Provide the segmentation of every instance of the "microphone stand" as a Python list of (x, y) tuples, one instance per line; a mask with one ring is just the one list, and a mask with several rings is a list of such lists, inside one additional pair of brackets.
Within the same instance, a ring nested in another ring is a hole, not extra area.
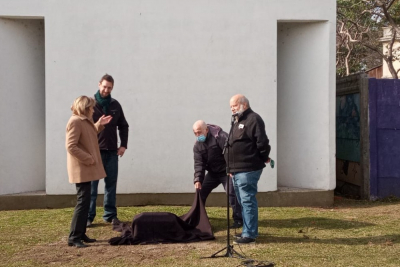
[[(227, 174), (227, 183), (226, 188), (227, 194), (227, 243), (226, 247), (225, 247), (211, 255), (210, 258), (224, 257), (228, 257), (233, 258), (233, 257), (240, 258), (245, 258), (245, 257), (233, 249), (233, 245), (230, 245), (230, 220), (229, 211), (230, 207), (229, 202), (229, 192), (230, 188), (229, 184), (230, 180), (228, 179), (233, 179), (228, 175), (230, 174), (229, 161), (229, 141), (231, 137), (234, 125), (235, 119), (237, 115), (238, 114), (233, 114), (232, 116), (231, 123), (231, 127), (227, 138), (225, 142), (224, 147), (222, 154), (228, 153), (227, 160), (226, 172)], [(223, 255), (216, 255), (225, 250), (226, 248), (226, 253)]]

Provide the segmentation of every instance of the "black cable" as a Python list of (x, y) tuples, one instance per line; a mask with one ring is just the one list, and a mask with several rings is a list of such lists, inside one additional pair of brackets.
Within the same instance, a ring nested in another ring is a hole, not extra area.
[(267, 261), (260, 261), (252, 259), (247, 259), (243, 261), (242, 262), (240, 265), (237, 266), (255, 267), (271, 267), (275, 266), (275, 263)]
[[(242, 247), (240, 244), (237, 244), (241, 253), (242, 256), (244, 256), (244, 258), (242, 258), (242, 260), (241, 264), (237, 265), (237, 267), (241, 266), (252, 267), (274, 267), (276, 263), (264, 260), (262, 261), (255, 259), (250, 258), (243, 252)], [(233, 236), (232, 236), (233, 238), (235, 237)]]

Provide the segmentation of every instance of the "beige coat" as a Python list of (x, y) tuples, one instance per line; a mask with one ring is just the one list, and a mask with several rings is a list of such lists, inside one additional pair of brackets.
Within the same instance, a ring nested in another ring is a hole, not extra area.
[(66, 129), (67, 168), (70, 183), (79, 183), (97, 180), (104, 178), (106, 175), (103, 165), (98, 144), (98, 138), (96, 134), (105, 128), (98, 121), (95, 125), (91, 120), (84, 116), (72, 115), (68, 122)]

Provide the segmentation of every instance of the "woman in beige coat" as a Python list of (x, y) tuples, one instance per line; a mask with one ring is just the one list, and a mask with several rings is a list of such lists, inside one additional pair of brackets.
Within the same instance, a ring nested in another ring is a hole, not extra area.
[(89, 243), (97, 241), (86, 236), (86, 225), (90, 203), (91, 191), (91, 181), (98, 180), (104, 178), (106, 174), (103, 167), (99, 149), (97, 135), (112, 118), (111, 116), (103, 116), (95, 123), (93, 123), (92, 115), (95, 104), (95, 100), (86, 96), (79, 96), (74, 102), (71, 108), (73, 114), (69, 120), (66, 129), (67, 168), (70, 183), (75, 183), (77, 192), (77, 204), (75, 208), (71, 224), (70, 232), (68, 240), (68, 246), (84, 247), (88, 246), (81, 242)]

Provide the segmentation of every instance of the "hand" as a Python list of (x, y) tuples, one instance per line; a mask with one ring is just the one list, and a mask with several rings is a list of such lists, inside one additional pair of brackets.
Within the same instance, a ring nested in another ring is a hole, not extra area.
[(197, 182), (193, 185), (195, 185), (195, 189), (200, 189), (201, 191), (202, 187), (200, 182)]
[(119, 147), (117, 151), (117, 156), (118, 154), (121, 158), (124, 154), (126, 149), (125, 147)]
[(233, 178), (233, 175), (231, 173), (227, 174), (231, 177), (229, 178)]
[(106, 115), (102, 115), (99, 119), (99, 121), (101, 125), (105, 125), (109, 123), (111, 121), (112, 117), (111, 115), (105, 116)]
[(268, 163), (272, 160), (269, 158), (267, 158), (269, 159), (265, 162)]

